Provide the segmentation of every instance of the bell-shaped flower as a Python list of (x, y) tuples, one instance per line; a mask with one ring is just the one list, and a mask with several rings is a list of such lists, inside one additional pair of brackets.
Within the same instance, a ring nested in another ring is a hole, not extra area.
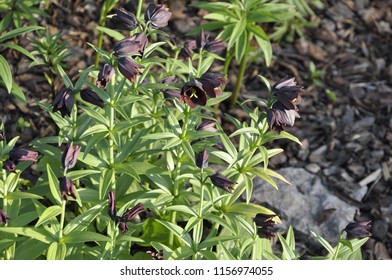
[(258, 231), (257, 231), (260, 237), (270, 239), (274, 238), (275, 236), (273, 229), (276, 223), (273, 219), (278, 215), (272, 214), (264, 214), (258, 213), (254, 219), (255, 222), (257, 227), (258, 227)]
[(120, 230), (123, 234), (127, 232), (128, 230), (127, 222), (130, 222), (133, 218), (139, 214), (144, 211), (143, 204), (141, 203), (136, 204), (133, 208), (129, 209), (126, 211), (124, 213), (121, 217), (117, 217), (117, 218), (119, 222), (119, 226)]
[(15, 172), (16, 170), (16, 166), (14, 162), (12, 160), (8, 159), (4, 161), (3, 164), (3, 169), (4, 169), (10, 172)]
[(97, 106), (101, 108), (103, 108), (105, 104), (103, 100), (99, 97), (97, 93), (89, 89), (82, 89), (80, 92), (80, 96), (82, 99), (83, 100), (87, 102)]
[(135, 83), (136, 79), (136, 76), (142, 74), (140, 71), (141, 68), (145, 68), (132, 59), (128, 57), (119, 57), (118, 60), (118, 66), (119, 70), (131, 83)]
[[(180, 99), (180, 90), (178, 89), (163, 89), (162, 91), (166, 99), (172, 98), (174, 97)], [(165, 84), (169, 86), (174, 83), (177, 83), (178, 79), (176, 76), (170, 76), (165, 78), (160, 82), (163, 84)]]
[(137, 21), (136, 17), (133, 13), (129, 12), (122, 8), (118, 9), (114, 9), (115, 14), (110, 20), (114, 28), (114, 29), (130, 31), (134, 30), (135, 28), (139, 26), (139, 22)]
[(296, 118), (300, 118), (300, 116), (296, 110), (294, 109), (287, 109), (280, 101), (276, 101), (273, 105), (272, 108), (267, 110), (267, 119), (269, 126), (270, 130), (275, 130), (279, 133), (284, 130), (285, 125), (293, 126)]
[(208, 160), (209, 156), (205, 147), (202, 152), (197, 154), (196, 155), (196, 160), (195, 158), (196, 164), (196, 166), (200, 168), (207, 168), (208, 166)]
[(117, 221), (117, 216), (116, 203), (114, 193), (113, 191), (109, 191), (108, 194), (108, 214), (110, 218), (114, 221)]
[(226, 48), (226, 44), (221, 40), (209, 40), (209, 35), (205, 35), (204, 31), (203, 29), (200, 35), (200, 36), (197, 41), (196, 41), (199, 48), (211, 52), (215, 53), (219, 53), (220, 52)]
[(225, 85), (226, 82), (224, 78), (221, 74), (211, 73), (212, 72), (207, 72), (197, 79), (201, 83), (204, 90), (209, 97), (214, 98), (218, 96), (222, 95), (222, 91), (221, 87)]
[(73, 168), (76, 164), (78, 156), (80, 152), (80, 146), (76, 145), (74, 147), (73, 143), (71, 143), (67, 145), (62, 155), (62, 164), (64, 169), (67, 170)]
[(359, 222), (349, 223), (344, 230), (347, 234), (347, 238), (349, 239), (356, 238), (361, 238), (373, 236), (372, 235), (370, 231), (371, 227), (371, 221), (366, 221), (364, 222)]
[(61, 199), (67, 201), (68, 197), (70, 196), (76, 199), (76, 191), (73, 183), (71, 179), (67, 177), (62, 177), (59, 184), (60, 184), (60, 187)]
[(20, 161), (37, 161), (38, 156), (38, 152), (30, 150), (23, 148), (13, 148), (9, 153), (9, 157), (14, 163), (18, 163)]
[(301, 102), (302, 98), (300, 94), (304, 93), (303, 87), (299, 86), (298, 87), (294, 77), (293, 78), (285, 77), (273, 85), (272, 90), (272, 92), (286, 109), (293, 110), (298, 110), (296, 105), (297, 105)]
[(204, 106), (205, 106), (207, 101), (207, 96), (202, 84), (199, 80), (195, 79), (192, 80), (184, 84), (183, 88), (181, 89), (180, 98), (180, 102), (188, 104), (191, 108), (195, 108), (197, 105)]
[(70, 116), (74, 102), (74, 96), (71, 90), (67, 88), (62, 88), (59, 92), (57, 96), (55, 98), (52, 103), (53, 108), (53, 112), (60, 111), (62, 117), (67, 116), (65, 115)]
[(131, 37), (127, 37), (115, 43), (113, 47), (115, 55), (118, 56), (124, 56), (128, 55), (133, 56), (138, 55), (142, 55), (148, 43), (148, 39), (144, 32), (143, 32), (135, 34)]
[(230, 193), (234, 190), (232, 186), (233, 185), (238, 183), (229, 179), (223, 175), (219, 173), (217, 173), (215, 174), (210, 176), (210, 179), (213, 184), (214, 185), (219, 188), (223, 189), (228, 192)]
[(99, 73), (98, 74), (98, 78), (96, 82), (96, 85), (99, 87), (103, 87), (105, 90), (115, 72), (114, 68), (110, 65), (106, 63), (101, 69)]
[(172, 14), (172, 13), (167, 10), (163, 4), (157, 5), (153, 4), (149, 4), (145, 12), (145, 20), (147, 23), (147, 25), (151, 27), (156, 29), (164, 27), (168, 25), (168, 22)]
[(0, 207), (0, 224), (1, 224), (5, 225), (10, 218)]

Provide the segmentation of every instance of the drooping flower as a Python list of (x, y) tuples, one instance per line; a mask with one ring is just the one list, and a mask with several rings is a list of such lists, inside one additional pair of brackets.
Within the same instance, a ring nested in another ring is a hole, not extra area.
[(202, 131), (217, 132), (216, 125), (215, 127), (215, 122), (210, 120), (204, 120), (202, 121), (194, 128), (198, 131)]
[(136, 79), (136, 76), (142, 74), (139, 69), (144, 68), (144, 67), (128, 57), (121, 57), (119, 58), (118, 59), (118, 66), (119, 70), (131, 83), (135, 83)]
[(8, 159), (4, 161), (3, 164), (3, 168), (8, 171), (11, 172), (15, 172), (16, 170), (16, 166), (14, 162), (12, 160)]
[(147, 251), (146, 252), (146, 253), (151, 255), (151, 257), (155, 260), (163, 260), (164, 258), (164, 252), (165, 251), (161, 250), (158, 252), (150, 250), (149, 250)]
[(172, 13), (167, 10), (163, 4), (156, 5), (154, 4), (149, 4), (145, 12), (145, 20), (147, 23), (147, 25), (157, 29), (160, 28), (167, 26)]
[(71, 179), (67, 177), (62, 177), (59, 184), (60, 184), (61, 199), (67, 201), (68, 197), (70, 196), (76, 199), (76, 191), (73, 183)]
[(98, 87), (102, 87), (105, 89), (113, 76), (115, 72), (114, 68), (110, 65), (106, 63), (105, 63), (102, 68), (98, 74), (98, 78), (96, 82), (96, 84)]
[(132, 208), (127, 210), (121, 217), (117, 217), (119, 224), (120, 231), (124, 234), (128, 231), (127, 221), (128, 222), (129, 222), (137, 215), (144, 211), (143, 204), (141, 203), (139, 203)]
[(117, 216), (116, 204), (115, 200), (114, 193), (113, 191), (109, 191), (108, 194), (108, 214), (110, 218), (114, 221), (117, 221)]
[(89, 89), (82, 89), (80, 92), (80, 96), (82, 99), (83, 100), (87, 102), (97, 106), (101, 108), (104, 108), (105, 103), (104, 102), (98, 95), (97, 93)]
[(232, 186), (233, 185), (238, 183), (229, 179), (223, 175), (219, 173), (215, 173), (215, 174), (210, 176), (211, 182), (217, 187), (223, 189), (228, 192), (230, 193), (234, 190)]
[(148, 43), (148, 39), (144, 32), (143, 32), (135, 34), (131, 37), (127, 37), (115, 43), (113, 46), (114, 51), (116, 56), (124, 56), (128, 55), (133, 56), (138, 55), (142, 55)]
[(272, 214), (259, 214), (261, 213), (257, 214), (254, 220), (255, 222), (258, 227), (258, 234), (263, 238), (271, 239), (275, 237), (275, 233), (273, 232), (273, 228), (276, 222), (272, 219), (278, 215)]
[(202, 152), (197, 154), (196, 155), (196, 166), (200, 168), (207, 168), (208, 166), (208, 159), (209, 157), (206, 148), (204, 148)]
[(74, 96), (72, 92), (69, 88), (62, 88), (59, 92), (57, 96), (55, 98), (52, 103), (53, 108), (53, 112), (61, 111), (60, 112), (62, 116), (63, 117), (67, 115), (70, 116), (74, 102)]
[(30, 150), (23, 148), (13, 148), (9, 153), (9, 159), (13, 161), (13, 162), (17, 164), (20, 161), (37, 161), (38, 156), (38, 152)]
[(183, 88), (181, 89), (180, 98), (180, 102), (188, 104), (191, 108), (195, 108), (198, 105), (205, 106), (207, 101), (207, 96), (205, 91), (203, 88), (202, 84), (199, 80), (195, 79), (192, 80), (184, 84)]
[(284, 107), (289, 110), (298, 110), (296, 105), (300, 103), (302, 99), (300, 95), (304, 92), (303, 87), (297, 85), (295, 78), (284, 77), (284, 78), (279, 81), (273, 85), (272, 90), (272, 92), (277, 98)]
[(272, 106), (272, 108), (267, 110), (267, 119), (269, 126), (270, 130), (275, 130), (279, 133), (284, 130), (285, 125), (293, 126), (295, 121), (295, 118), (300, 118), (300, 116), (296, 110), (294, 109), (287, 109), (280, 101), (276, 101)]
[(225, 85), (226, 82), (224, 78), (221, 74), (212, 73), (210, 72), (206, 72), (208, 73), (204, 73), (201, 77), (197, 79), (201, 83), (204, 90), (209, 97), (214, 98), (218, 96), (222, 95), (222, 91), (221, 87)]
[(373, 235), (370, 233), (371, 225), (371, 221), (366, 221), (364, 222), (357, 222), (349, 223), (344, 230), (347, 234), (347, 238), (349, 239), (356, 238), (360, 238), (369, 237)]
[(76, 145), (74, 147), (73, 143), (71, 143), (67, 145), (62, 155), (62, 164), (64, 169), (67, 170), (73, 168), (76, 164), (78, 156), (80, 152), (80, 146)]
[[(176, 98), (180, 99), (180, 90), (178, 89), (166, 89), (162, 90), (163, 93), (165, 98), (167, 99), (175, 97)], [(165, 84), (169, 86), (172, 84), (176, 83), (178, 80), (179, 79), (175, 76), (170, 76), (165, 78), (160, 82), (163, 84)]]
[(182, 48), (180, 52), (180, 56), (185, 59), (190, 58), (192, 58), (193, 54), (193, 51), (197, 48), (197, 44), (196, 40), (189, 40), (184, 43), (184, 47)]
[(0, 224), (1, 224), (5, 225), (10, 218), (0, 207)]
[(136, 17), (133, 13), (129, 12), (122, 8), (118, 9), (114, 9), (115, 15), (111, 18), (111, 22), (113, 25), (115, 29), (122, 30), (131, 31), (135, 29), (135, 28), (139, 26), (139, 22), (137, 21)]
[(196, 42), (197, 42), (197, 46), (202, 50), (203, 49), (210, 52), (217, 53), (218, 53), (226, 48), (226, 44), (221, 40), (214, 40), (210, 41), (209, 39), (209, 35), (205, 35), (204, 30), (202, 30), (200, 36)]

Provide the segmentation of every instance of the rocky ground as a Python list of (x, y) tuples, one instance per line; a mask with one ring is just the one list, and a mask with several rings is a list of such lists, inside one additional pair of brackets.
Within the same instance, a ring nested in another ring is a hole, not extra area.
[[(316, 16), (311, 19), (318, 26), (306, 27), (304, 38), (295, 37), (292, 42), (282, 41), (273, 45), (274, 61), (268, 69), (256, 62), (249, 67), (241, 97), (264, 95), (266, 90), (257, 76), (262, 75), (274, 82), (286, 75), (292, 75), (306, 89), (300, 109), (301, 117), (289, 131), (302, 141), (303, 147), (282, 141), (270, 144), (285, 148), (285, 152), (271, 160), (272, 167), (293, 182), (294, 192), (282, 184), (279, 192), (283, 197), (274, 198), (272, 193), (268, 194), (269, 200), (262, 202), (280, 210), (284, 225), (293, 224), (299, 238), (298, 247), (304, 257), (321, 252), (319, 248), (309, 241), (308, 225), (318, 225), (311, 229), (327, 237), (333, 244), (337, 239), (336, 234), (349, 222), (371, 220), (373, 236), (364, 249), (364, 259), (389, 259), (392, 255), (392, 144), (392, 52), (392, 0), (348, 0), (336, 1), (328, 0), (324, 9), (315, 9)], [(4, 123), (8, 137), (20, 136), (20, 145), (26, 144), (35, 138), (53, 134), (56, 130), (50, 119), (37, 105), (37, 101), (53, 98), (53, 87), (48, 84), (43, 74), (49, 70), (43, 67), (29, 68), (29, 60), (14, 52), (3, 52), (11, 63), (15, 81), (23, 88), (27, 96), (27, 104), (21, 103), (0, 88), (0, 121)], [(95, 0), (53, 1), (46, 19), (40, 19), (40, 24), (48, 27), (52, 33), (62, 31), (61, 40), (68, 40), (71, 54), (66, 60), (67, 72), (75, 80), (79, 69), (83, 69), (94, 63), (94, 52), (86, 43), (96, 44), (98, 33), (93, 27), (97, 23), (100, 7)], [(203, 11), (188, 7), (188, 1), (172, 1), (173, 15), (169, 29), (180, 37), (200, 24)], [(27, 49), (31, 49), (30, 41), (25, 36), (20, 41)], [(229, 80), (235, 79), (235, 65)], [(55, 89), (61, 81), (57, 77), (54, 83)], [(298, 204), (299, 210), (292, 209), (293, 204)], [(109, 39), (105, 39), (104, 44), (110, 44)], [(240, 114), (235, 108), (231, 113)], [(227, 110), (223, 103), (221, 110)], [(291, 202), (284, 206), (283, 201)], [(283, 191), (289, 189), (289, 194)]]

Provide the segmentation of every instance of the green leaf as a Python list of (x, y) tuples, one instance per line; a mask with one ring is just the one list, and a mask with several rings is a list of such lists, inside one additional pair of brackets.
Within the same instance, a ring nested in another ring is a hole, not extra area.
[(95, 28), (99, 31), (104, 33), (118, 41), (123, 39), (126, 37), (121, 33), (119, 32), (109, 28), (101, 26), (96, 26)]
[(66, 248), (66, 244), (62, 243), (55, 242), (51, 244), (50, 243), (47, 254), (47, 260), (64, 260), (65, 258), (67, 249)]
[(60, 75), (61, 76), (65, 86), (70, 89), (73, 89), (74, 88), (72, 82), (68, 76), (60, 65), (57, 65), (57, 68)]
[(334, 248), (322, 237), (314, 232), (310, 230), (311, 233), (319, 242), (329, 253), (329, 254), (333, 256), (335, 252)]
[(277, 235), (281, 244), (283, 249), (283, 253), (282, 258), (288, 260), (293, 260), (297, 259), (296, 253), (289, 245), (282, 235), (278, 232)]
[(1, 77), (8, 92), (9, 93), (11, 93), (12, 85), (12, 73), (8, 63), (6, 59), (1, 55), (0, 56), (0, 77)]
[(51, 219), (57, 216), (62, 213), (62, 207), (57, 205), (56, 205), (46, 208), (45, 210), (41, 215), (35, 226), (36, 227), (37, 227), (45, 223)]
[(257, 204), (240, 202), (241, 203), (236, 203), (230, 206), (226, 211), (228, 213), (243, 215), (248, 217), (253, 218), (258, 214), (271, 214), (275, 215), (275, 213), (269, 209), (260, 205)]
[(185, 243), (188, 247), (192, 247), (192, 239), (190, 235), (188, 234), (183, 234), (183, 229), (179, 226), (170, 222), (157, 219), (156, 220), (156, 221), (164, 226), (169, 230), (172, 232)]
[(260, 134), (259, 130), (253, 127), (244, 127), (242, 128), (241, 128), (232, 133), (229, 137), (231, 138), (238, 135), (242, 134), (246, 134), (250, 133), (251, 134), (255, 134), (259, 135)]
[(50, 191), (58, 205), (61, 205), (62, 203), (61, 197), (60, 190), (59, 182), (56, 176), (52, 170), (49, 164), (47, 164), (47, 170), (49, 185)]
[(232, 47), (239, 39), (245, 31), (247, 23), (246, 20), (246, 16), (243, 16), (235, 25), (232, 33), (229, 40), (227, 45), (227, 49), (230, 50)]
[(21, 101), (22, 103), (27, 104), (27, 103), (23, 90), (14, 82), (13, 81), (12, 86), (11, 93)]
[(124, 163), (120, 163), (122, 164), (116, 164), (115, 166), (115, 170), (121, 173), (123, 173), (127, 174), (133, 178), (138, 182), (142, 181), (141, 180), (139, 176), (135, 170), (134, 170), (130, 164)]
[(200, 250), (213, 247), (214, 246), (221, 242), (228, 241), (233, 241), (246, 237), (238, 236), (228, 235), (230, 236), (221, 235), (223, 236), (218, 236), (206, 239), (198, 246), (198, 250)]
[(36, 60), (36, 59), (32, 53), (28, 51), (24, 48), (18, 45), (9, 43), (3, 43), (5, 44), (0, 44), (0, 46), (13, 49), (21, 53), (29, 58), (34, 61)]
[(111, 242), (111, 238), (95, 232), (85, 231), (74, 231), (70, 233), (65, 235), (61, 240), (62, 242), (67, 243), (82, 243), (90, 241), (97, 242)]
[(53, 242), (56, 242), (56, 237), (50, 234), (50, 233), (43, 229), (32, 228), (28, 227), (0, 227), (0, 232), (5, 232), (12, 233), (29, 237), (40, 241), (49, 244)]
[(266, 39), (256, 35), (255, 38), (258, 44), (263, 52), (265, 61), (267, 67), (269, 67), (271, 63), (273, 54), (272, 51), (272, 47), (270, 42), (269, 39)]
[(90, 224), (100, 213), (104, 207), (104, 204), (106, 207), (107, 201), (106, 201), (92, 207), (85, 212), (79, 215), (72, 220), (64, 229), (64, 234), (67, 235), (74, 231), (82, 231), (86, 229)]
[[(81, 106), (85, 112), (85, 113), (91, 117), (99, 124), (101, 124), (107, 127), (109, 127), (109, 120), (106, 118), (95, 109), (89, 106)], [(100, 128), (102, 128), (101, 126)]]
[(42, 199), (44, 198), (40, 196), (35, 194), (25, 192), (15, 191), (17, 192), (12, 192), (7, 194), (7, 198), (10, 199), (16, 200), (17, 199)]
[(38, 30), (45, 29), (44, 27), (36, 26), (26, 26), (20, 28), (14, 29), (9, 32), (4, 34), (5, 35), (0, 36), (0, 42), (5, 41), (12, 38), (20, 35), (34, 30)]

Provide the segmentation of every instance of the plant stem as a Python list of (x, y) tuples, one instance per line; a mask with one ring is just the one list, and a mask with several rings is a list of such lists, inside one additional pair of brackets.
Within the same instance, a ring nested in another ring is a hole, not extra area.
[[(101, 10), (101, 13), (99, 21), (100, 26), (104, 27), (106, 23), (106, 18), (108, 11), (108, 9), (109, 1), (105, 1), (103, 6)], [(100, 49), (102, 48), (103, 40), (103, 31), (100, 31), (99, 34), (97, 44), (97, 48)], [(96, 67), (99, 65), (99, 55), (100, 54), (96, 53), (95, 58), (95, 63), (94, 63)]]
[(245, 53), (241, 60), (240, 65), (240, 67), (237, 80), (233, 93), (231, 100), (231, 107), (234, 107), (238, 99), (238, 97), (241, 87), (243, 83), (243, 78), (245, 73), (247, 62), (248, 55)]
[(63, 231), (65, 218), (66, 202), (67, 202), (66, 200), (62, 200), (62, 204), (61, 206), (62, 210), (60, 220), (60, 226), (59, 239), (59, 243), (60, 241), (60, 240), (63, 236)]
[(139, 19), (142, 11), (144, 0), (139, 0), (138, 3), (136, 15), (136, 18)]

